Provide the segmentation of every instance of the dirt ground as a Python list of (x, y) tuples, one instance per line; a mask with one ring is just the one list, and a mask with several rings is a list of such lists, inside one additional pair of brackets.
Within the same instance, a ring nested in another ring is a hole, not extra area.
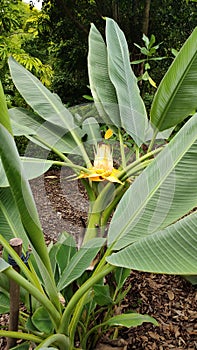
[[(147, 323), (135, 328), (125, 329), (120, 331), (118, 341), (109, 344), (108, 338), (104, 337), (97, 349), (108, 350), (113, 350), (148, 349), (153, 350), (184, 349), (193, 350), (197, 349), (197, 287), (192, 285), (179, 276), (158, 275), (132, 271), (127, 281), (132, 287), (129, 292), (122, 305), (122, 311), (124, 312), (132, 310), (143, 314), (147, 314), (154, 317), (160, 323), (157, 327)], [(32, 188), (47, 242), (57, 239), (58, 234), (64, 230), (74, 235), (79, 245), (83, 235), (87, 213), (88, 206), (87, 199), (82, 188), (77, 181), (65, 181), (67, 173), (53, 170), (48, 172), (45, 176), (31, 181)], [(5, 349), (5, 341), (0, 340), (0, 350)], [(4, 321), (0, 317), (0, 322)]]

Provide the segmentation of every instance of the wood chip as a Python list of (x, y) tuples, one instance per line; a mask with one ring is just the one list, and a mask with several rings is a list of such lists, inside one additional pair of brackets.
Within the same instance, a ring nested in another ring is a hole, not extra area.
[(172, 300), (170, 301), (174, 300), (174, 296), (175, 297), (173, 292), (171, 291), (169, 291), (167, 292), (169, 300)]

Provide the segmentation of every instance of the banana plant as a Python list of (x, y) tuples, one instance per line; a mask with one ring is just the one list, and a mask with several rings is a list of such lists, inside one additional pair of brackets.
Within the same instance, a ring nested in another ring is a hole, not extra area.
[[(106, 17), (106, 35), (105, 40), (93, 24), (90, 29), (89, 40), (88, 68), (91, 91), (95, 104), (67, 110), (58, 97), (41, 84), (39, 80), (13, 59), (9, 60), (10, 71), (14, 84), (28, 105), (29, 109), (13, 108), (8, 113), (2, 88), (0, 92), (0, 154), (1, 158), (0, 171), (0, 242), (6, 251), (0, 261), (0, 306), (2, 313), (8, 307), (9, 279), (15, 280), (21, 287), (21, 300), (25, 303), (27, 312), (22, 314), (20, 320), (21, 332), (0, 330), (0, 335), (24, 340), (23, 347), (28, 347), (30, 342), (36, 344), (36, 349), (75, 349), (77, 339), (81, 349), (93, 349), (100, 336), (111, 327), (115, 329), (111, 336), (117, 335), (117, 326), (133, 327), (145, 322), (158, 323), (150, 316), (133, 313), (114, 316), (114, 306), (119, 304), (129, 290), (123, 287), (131, 269), (156, 273), (176, 274), (194, 277), (197, 273), (197, 229), (197, 196), (194, 190), (197, 183), (197, 115), (195, 111), (197, 107), (197, 29), (195, 29), (182, 48), (160, 84), (154, 98), (149, 119), (138, 87), (137, 79), (131, 69), (128, 47), (124, 34), (112, 19)], [(89, 200), (87, 223), (81, 247), (78, 250), (74, 238), (66, 232), (62, 233), (55, 244), (46, 245), (34, 200), (28, 180), (44, 173), (53, 164), (73, 169), (73, 181), (82, 181)], [(31, 142), (44, 149), (47, 155), (51, 150), (60, 160), (48, 160), (44, 158), (20, 157), (12, 135), (25, 135)], [(20, 237), (24, 240), (24, 253), (30, 245), (32, 251), (27, 267), (8, 244), (10, 237)], [(188, 117), (189, 119), (175, 136), (161, 145), (161, 140), (167, 138), (175, 126)], [(6, 254), (11, 255), (21, 269), (20, 275), (6, 262)], [(110, 274), (111, 285), (107, 284), (105, 277)], [(31, 294), (31, 305), (28, 300)]]

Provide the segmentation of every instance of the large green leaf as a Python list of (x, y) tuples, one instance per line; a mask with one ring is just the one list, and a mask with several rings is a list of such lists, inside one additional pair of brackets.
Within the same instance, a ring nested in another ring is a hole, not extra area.
[[(174, 128), (174, 127), (167, 129), (161, 132), (158, 132), (156, 136), (156, 139), (159, 140), (164, 140), (168, 139), (172, 132)], [(150, 141), (153, 137), (155, 131), (150, 122), (149, 121), (148, 126), (146, 130), (145, 137), (145, 142)]]
[(190, 215), (174, 224), (161, 231), (155, 233), (136, 242), (119, 252), (114, 254), (107, 259), (111, 264), (148, 272), (186, 275), (189, 274), (193, 275), (197, 274), (197, 213)]
[(0, 83), (0, 122), (11, 134), (12, 132), (12, 130), (9, 117), (6, 101), (4, 94), (3, 89), (1, 82)]
[(82, 274), (90, 265), (90, 264), (102, 246), (104, 244), (105, 240), (104, 238), (95, 238), (83, 245), (80, 249), (72, 258), (66, 267), (61, 276), (58, 285), (58, 289), (61, 290), (67, 286), (82, 275)]
[(35, 249), (51, 275), (52, 275), (51, 267), (49, 258), (38, 216), (34, 200), (31, 191), (30, 187), (24, 175), (20, 159), (14, 141), (12, 137), (4, 127), (0, 124), (0, 154), (1, 158), (10, 186), (11, 190), (19, 211), (21, 218), (21, 220), (28, 237), (31, 244)]
[(114, 275), (115, 273), (116, 287), (119, 291), (123, 286), (124, 285), (126, 280), (130, 274), (130, 269), (126, 269), (121, 267), (116, 269)]
[(106, 21), (106, 37), (108, 57), (108, 68), (109, 76), (115, 88), (120, 112), (121, 124), (125, 130), (134, 140), (139, 147), (144, 142), (145, 138), (145, 133), (148, 122), (146, 111), (137, 83), (137, 79), (134, 74), (131, 68), (128, 47), (124, 34), (113, 19), (107, 18)]
[[(53, 165), (54, 161), (36, 158), (25, 157), (21, 157), (21, 161), (24, 173), (26, 178), (29, 180), (33, 179), (43, 174), (44, 173)], [(5, 187), (9, 186), (9, 182), (8, 182), (1, 160), (0, 163), (0, 173), (2, 176), (0, 179), (0, 185), (1, 187)]]
[(89, 41), (88, 64), (88, 69), (90, 85), (91, 90), (94, 100), (97, 109), (100, 115), (107, 124), (111, 124), (111, 122), (119, 128), (121, 124), (119, 112), (118, 102), (115, 89), (109, 77), (108, 69), (107, 50), (105, 43), (101, 35), (94, 25), (92, 23), (89, 35)]
[(28, 241), (27, 236), (23, 227), (18, 209), (13, 196), (10, 189), (9, 188), (3, 189), (1, 187), (0, 192), (0, 231), (4, 238), (8, 241), (12, 238), (14, 237), (21, 238), (23, 241), (24, 250), (28, 248)]
[(37, 158), (25, 157), (21, 157), (21, 161), (23, 169), (25, 176), (28, 180), (33, 179), (43, 174), (44, 173), (53, 165), (54, 161), (50, 160)]
[(59, 98), (52, 93), (33, 75), (21, 65), (14, 60), (13, 58), (9, 58), (9, 65), (12, 78), (15, 85), (18, 90), (28, 104), (37, 113), (44, 119), (67, 130), (71, 130), (75, 128), (75, 126), (72, 114), (68, 111), (61, 102)]
[(41, 332), (43, 332), (47, 334), (51, 334), (53, 330), (53, 326), (52, 322), (48, 313), (44, 307), (39, 307), (33, 314), (31, 319), (34, 326)]
[(4, 293), (9, 292), (9, 279), (4, 274), (0, 273), (0, 290)]
[(172, 140), (134, 182), (125, 194), (121, 200), (112, 219), (109, 230), (108, 245), (113, 245), (114, 250), (118, 250), (142, 238), (168, 226), (187, 213), (197, 205), (197, 194), (195, 190), (197, 183), (197, 114), (192, 117)]
[(197, 27), (185, 43), (177, 56), (167, 72), (159, 86), (154, 98), (151, 110), (151, 121), (155, 128), (161, 131), (169, 128), (178, 124), (194, 111), (197, 107)]
[[(79, 152), (77, 145), (72, 136), (70, 132), (65, 133), (65, 129), (59, 126), (53, 124), (45, 120), (34, 113), (23, 108), (13, 108), (9, 109), (9, 113), (11, 120), (12, 127), (14, 135), (18, 136), (23, 134), (33, 142), (46, 149), (50, 149), (46, 145), (47, 142), (51, 147), (55, 147), (58, 151), (66, 153), (74, 153), (78, 154)], [(77, 128), (77, 133), (80, 138), (84, 135), (80, 128)]]
[(80, 136), (77, 131), (73, 116), (72, 115), (67, 108), (65, 108), (58, 97), (54, 94), (50, 92), (47, 88), (43, 86), (41, 82), (22, 66), (16, 62), (13, 58), (10, 58), (9, 61), (10, 70), (13, 81), (16, 87), (20, 93), (32, 109), (41, 117), (47, 121), (64, 129), (65, 130), (64, 134), (69, 131), (78, 146), (78, 152), (83, 158), (87, 166), (91, 164), (82, 142)]

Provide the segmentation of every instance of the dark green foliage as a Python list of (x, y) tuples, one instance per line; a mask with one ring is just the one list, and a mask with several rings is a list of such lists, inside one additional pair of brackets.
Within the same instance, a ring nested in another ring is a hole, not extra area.
[[(90, 25), (93, 22), (101, 33), (104, 34), (104, 21), (103, 17), (110, 17), (116, 20), (120, 27), (125, 33), (128, 43), (131, 56), (131, 60), (143, 59), (142, 55), (133, 43), (143, 44), (142, 39), (142, 30), (144, 18), (145, 0), (139, 2), (138, 0), (124, 0), (120, 1), (116, 0), (73, 0), (72, 2), (68, 0), (44, 0), (43, 13), (49, 16), (48, 21), (46, 26), (46, 17), (43, 17), (43, 26), (40, 22), (40, 38), (50, 44), (50, 55), (54, 70), (53, 90), (61, 97), (62, 101), (71, 105), (84, 101), (82, 97), (85, 94), (90, 94), (87, 86), (89, 84), (86, 65), (87, 59), (88, 34)], [(179, 49), (196, 25), (196, 12), (197, 4), (193, 3), (187, 4), (185, 0), (161, 0), (158, 4), (158, 0), (152, 0), (150, 10), (149, 27), (148, 36), (154, 33), (157, 43), (164, 42), (156, 55), (163, 56), (168, 56), (169, 58), (163, 61), (155, 61), (151, 66), (151, 76), (158, 85), (161, 79), (172, 61), (173, 57), (171, 53), (171, 48)], [(147, 106), (155, 91), (147, 84), (146, 91)], [(138, 77), (140, 74), (140, 65), (133, 68)]]
[(21, 156), (23, 156), (25, 153), (28, 142), (28, 139), (24, 136), (15, 136), (15, 140), (18, 151)]
[(88, 84), (87, 77), (87, 47), (85, 42), (81, 41), (79, 37), (75, 36), (59, 44), (58, 50), (55, 53), (55, 58), (53, 67), (55, 71), (55, 75), (53, 83), (53, 88), (58, 94), (63, 101), (72, 105), (76, 104), (80, 102), (84, 102), (83, 95), (89, 93), (89, 90), (86, 85)]

